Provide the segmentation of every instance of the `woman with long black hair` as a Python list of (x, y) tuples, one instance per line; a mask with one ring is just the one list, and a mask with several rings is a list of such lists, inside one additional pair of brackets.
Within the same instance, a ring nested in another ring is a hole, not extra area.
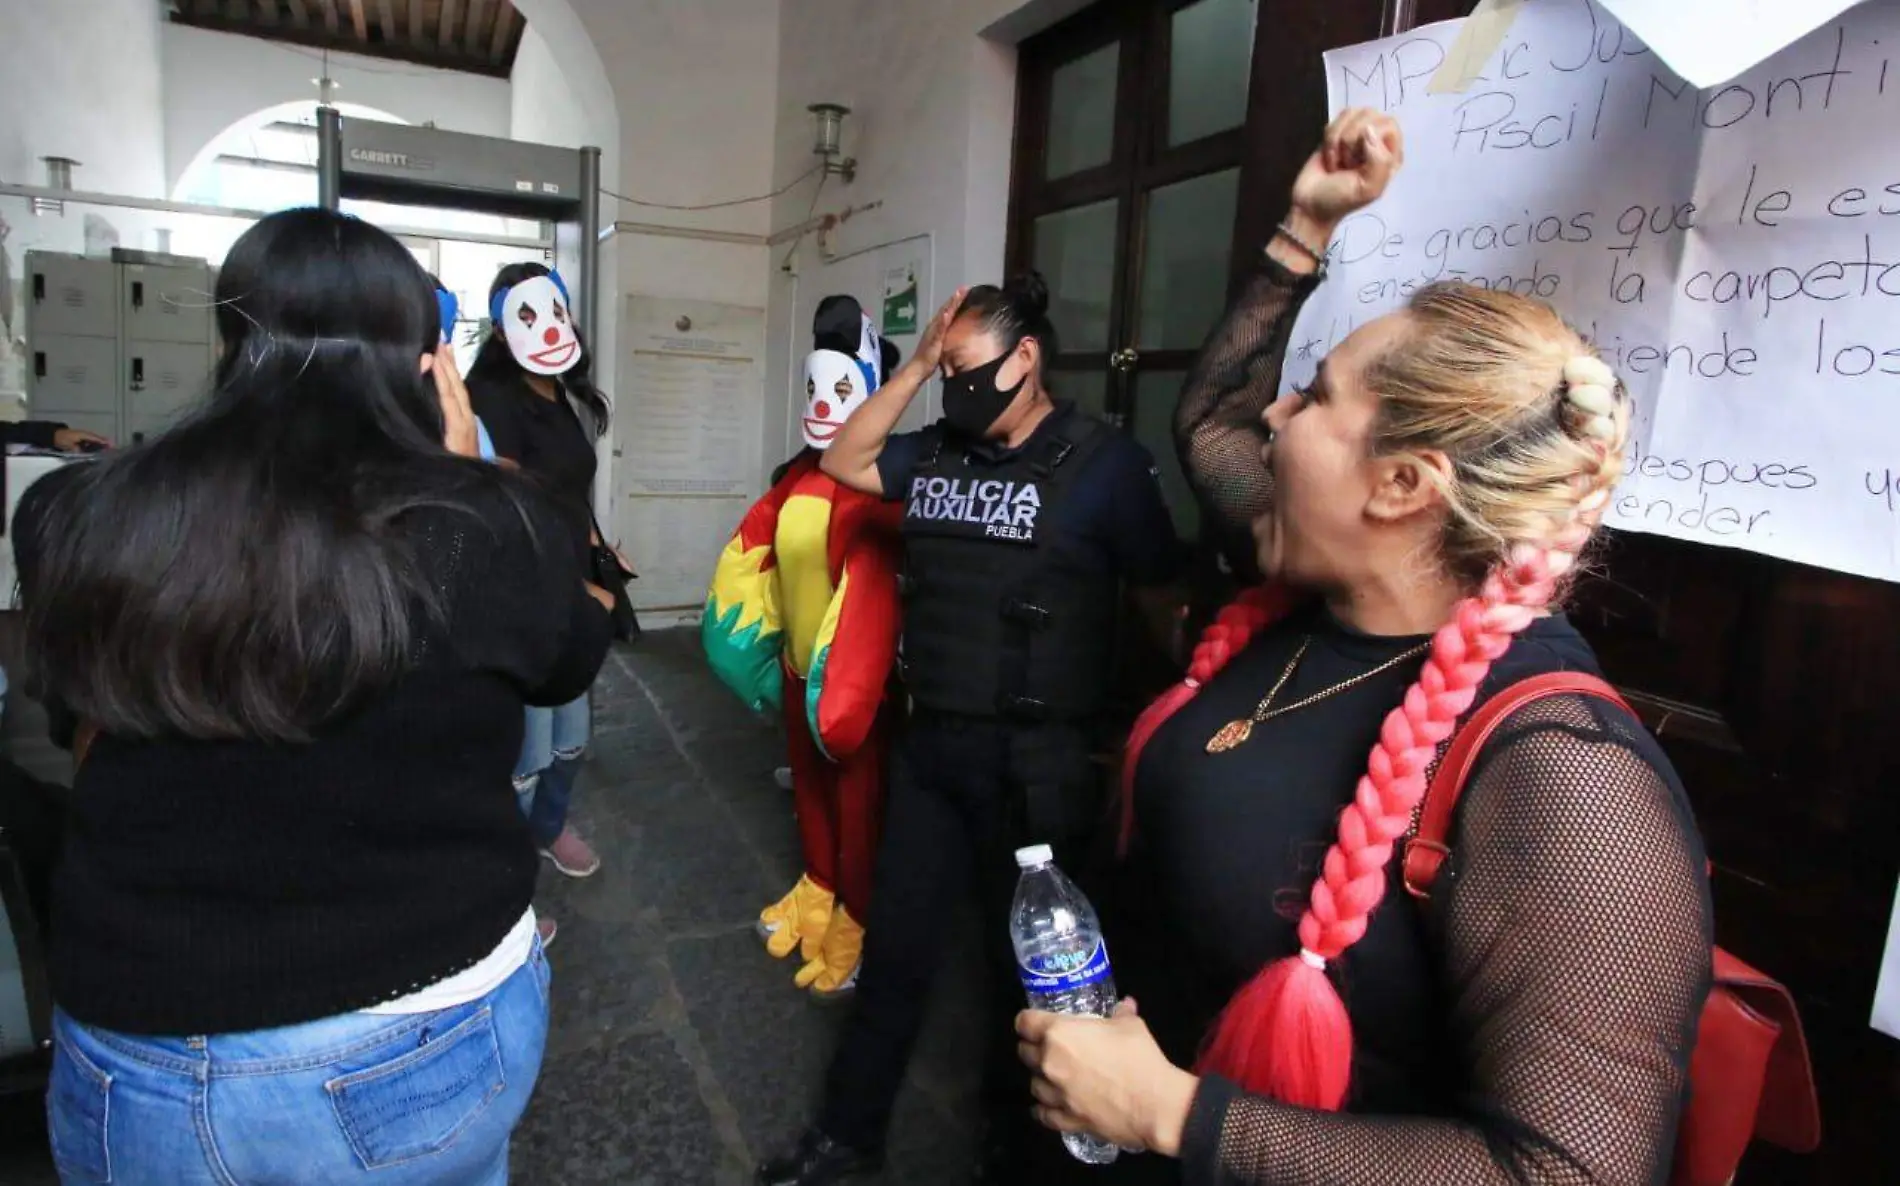
[[(591, 378), (592, 359), (573, 319), (569, 294), (559, 274), (538, 263), (520, 263), (501, 268), (490, 289), (491, 330), (471, 367), (468, 382), (472, 406), (492, 438), (499, 462), (528, 476), (551, 496), (561, 510), (569, 541), (578, 556), (586, 559), (600, 542), (592, 510), (597, 441), (607, 428), (611, 407)], [(514, 781), (536, 845), (559, 872), (576, 879), (592, 875), (600, 865), (594, 850), (568, 822), (570, 802), (591, 730), (591, 704), (585, 688), (571, 702), (551, 708), (531, 707)]]
[(140, 1185), (278, 1180), (290, 1166), (301, 1183), (503, 1183), (510, 1132), (532, 1092), (546, 1039), (548, 975), (531, 906), (537, 859), (508, 780), (521, 740), (521, 703), (566, 703), (590, 684), (609, 646), (609, 619), (549, 501), (520, 479), (476, 459), (475, 427), (426, 275), (393, 237), (334, 211), (296, 210), (266, 217), (236, 242), (219, 275), (216, 316), (223, 349), (209, 399), (190, 417), (150, 443), (62, 470), (29, 489), (16, 519), (30, 678), (43, 697), (87, 723), (54, 899), (55, 1060), (47, 1106), (61, 1178)]

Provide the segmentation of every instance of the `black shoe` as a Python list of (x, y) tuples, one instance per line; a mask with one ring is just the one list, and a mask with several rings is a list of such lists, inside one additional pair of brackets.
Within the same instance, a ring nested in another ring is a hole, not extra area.
[(758, 1169), (755, 1176), (756, 1186), (826, 1186), (883, 1169), (884, 1158), (881, 1150), (862, 1151), (836, 1142), (815, 1128), (802, 1135), (795, 1150), (786, 1156), (765, 1162)]

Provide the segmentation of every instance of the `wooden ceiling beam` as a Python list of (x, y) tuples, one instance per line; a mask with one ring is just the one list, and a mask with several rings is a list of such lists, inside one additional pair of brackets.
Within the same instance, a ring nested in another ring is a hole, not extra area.
[(333, 35), (339, 32), (340, 24), (337, 0), (317, 0), (323, 10), (325, 30)]
[(470, 58), (481, 58), (485, 48), (486, 36), (489, 31), (488, 22), (488, 10), (491, 0), (468, 0), (469, 4), (464, 41), (464, 48)]
[[(173, 0), (170, 23), (320, 50), (363, 53), (440, 69), (456, 70), (507, 79), (524, 30), (523, 18), (508, 0), (364, 0)], [(420, 9), (421, 28), (404, 21), (404, 16), (415, 17)], [(336, 14), (336, 28), (328, 28), (328, 16)]]
[(500, 65), (508, 61), (516, 25), (519, 15), (511, 0), (501, 0), (488, 50), (488, 59), (492, 64)]
[(452, 50), (456, 44), (457, 18), (460, 8), (459, 0), (442, 0), (439, 23), (438, 38), (438, 47), (445, 51)]

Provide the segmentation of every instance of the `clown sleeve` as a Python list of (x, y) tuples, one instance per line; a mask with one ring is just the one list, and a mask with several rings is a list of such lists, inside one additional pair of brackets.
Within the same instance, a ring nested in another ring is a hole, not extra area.
[(900, 548), (892, 517), (894, 506), (868, 501), (860, 505), (866, 509), (844, 551), (841, 576), (820, 628), (806, 691), (806, 720), (823, 753), (834, 761), (849, 757), (863, 744), (878, 716), (896, 657), (901, 621), (901, 601), (898, 586)]
[(779, 515), (801, 473), (795, 469), (752, 506), (717, 561), (702, 622), (702, 642), (710, 665), (720, 680), (756, 712), (778, 707), (782, 699), (782, 620), (774, 541)]

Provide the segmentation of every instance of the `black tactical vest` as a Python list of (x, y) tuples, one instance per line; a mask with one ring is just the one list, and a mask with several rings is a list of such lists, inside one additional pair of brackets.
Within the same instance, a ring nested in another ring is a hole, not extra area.
[(1052, 528), (1087, 464), (1113, 431), (1100, 421), (1076, 412), (999, 465), (976, 464), (954, 441), (940, 441), (915, 470), (906, 494), (903, 665), (909, 692), (918, 707), (944, 712), (1031, 722), (1085, 720), (1103, 711), (1113, 671), (1118, 580), (1083, 553), (1081, 544)]

